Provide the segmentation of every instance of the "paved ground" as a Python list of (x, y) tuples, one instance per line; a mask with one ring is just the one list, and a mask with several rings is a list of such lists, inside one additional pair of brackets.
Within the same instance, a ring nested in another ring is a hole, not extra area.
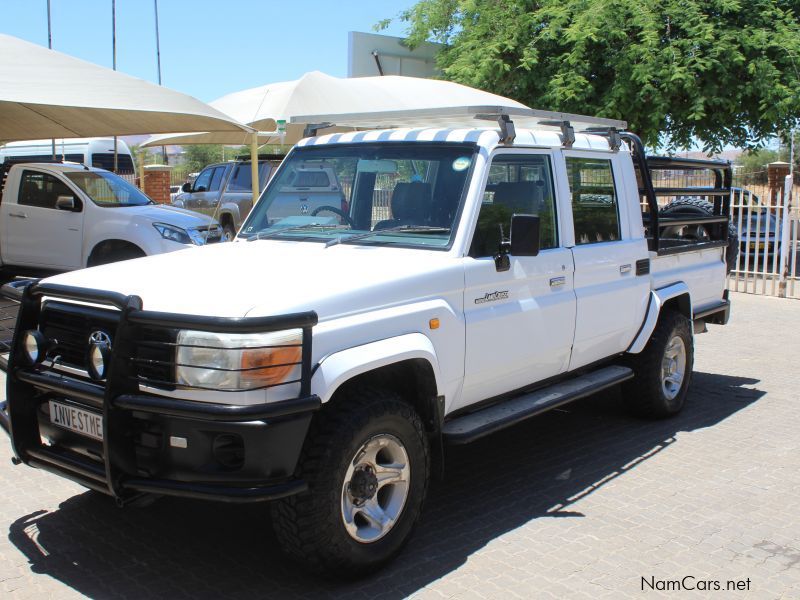
[[(544, 416), (511, 431), (450, 454), (445, 480), (434, 485), (420, 530), (397, 562), (369, 580), (347, 584), (319, 581), (282, 558), (276, 550), (265, 511), (260, 507), (230, 507), (198, 502), (163, 500), (146, 509), (117, 509), (110, 501), (54, 476), (24, 466), (12, 467), (7, 440), (0, 441), (0, 527), (8, 533), (0, 542), (0, 593), (13, 598), (38, 597), (301, 597), (394, 598), (414, 594), (422, 598), (554, 598), (639, 597), (800, 598), (800, 415), (796, 392), (800, 301), (734, 295), (734, 322), (699, 337), (695, 380), (686, 409), (679, 418), (653, 423), (627, 418), (613, 394)], [(684, 584), (702, 587), (701, 580), (719, 581), (723, 592), (653, 592), (643, 578), (658, 590), (686, 577)], [(734, 580), (750, 591), (725, 592), (726, 580)]]

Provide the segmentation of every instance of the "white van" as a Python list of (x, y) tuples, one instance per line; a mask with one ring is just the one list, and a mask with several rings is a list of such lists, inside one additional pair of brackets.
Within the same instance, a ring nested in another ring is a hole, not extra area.
[[(72, 139), (55, 139), (56, 153), (56, 159), (71, 162), (81, 163), (88, 166), (108, 170), (114, 172), (114, 143), (113, 138), (72, 138)], [(6, 158), (12, 158), (16, 161), (23, 160), (37, 161), (46, 158), (52, 157), (52, 139), (10, 142), (0, 148), (0, 163), (4, 162)], [(124, 141), (118, 138), (117, 143), (117, 174), (135, 176), (135, 169), (134, 162), (130, 149)]]

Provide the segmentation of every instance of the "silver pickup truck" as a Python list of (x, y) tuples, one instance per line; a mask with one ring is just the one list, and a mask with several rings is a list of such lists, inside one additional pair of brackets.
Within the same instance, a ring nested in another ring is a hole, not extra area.
[[(251, 161), (235, 161), (210, 165), (203, 169), (192, 184), (184, 184), (184, 193), (177, 195), (172, 202), (173, 206), (202, 213), (217, 219), (223, 228), (223, 241), (232, 241), (253, 207), (251, 185)], [(284, 216), (295, 214), (310, 214), (315, 211), (322, 212), (323, 208), (338, 215), (347, 211), (341, 186), (334, 169), (329, 166), (315, 166), (306, 168), (301, 165), (286, 179), (272, 212)], [(281, 157), (271, 157), (259, 162), (259, 181), (261, 191), (279, 168)]]

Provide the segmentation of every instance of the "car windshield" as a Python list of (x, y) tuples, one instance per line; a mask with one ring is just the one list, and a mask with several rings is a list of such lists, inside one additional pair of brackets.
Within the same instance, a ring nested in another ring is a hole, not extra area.
[(476, 148), (475, 144), (424, 142), (404, 143), (383, 142), (379, 143), (335, 144), (301, 147), (294, 149), (260, 198), (241, 230), (240, 237), (253, 240), (270, 239), (296, 239), (347, 244), (437, 248), (448, 248), (453, 238)]
[(101, 207), (114, 207), (141, 206), (151, 203), (150, 199), (137, 188), (122, 178), (110, 172), (88, 171), (65, 172), (66, 177), (75, 184), (97, 205)]

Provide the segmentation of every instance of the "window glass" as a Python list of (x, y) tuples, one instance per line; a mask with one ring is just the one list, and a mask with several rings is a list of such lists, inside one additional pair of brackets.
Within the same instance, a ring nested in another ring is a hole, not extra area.
[(566, 163), (571, 195), (576, 244), (579, 245), (619, 240), (621, 237), (617, 202), (611, 160), (602, 159), (567, 157)]
[[(252, 189), (251, 162), (235, 164), (233, 173), (226, 189), (231, 192), (250, 192)], [(263, 190), (266, 185), (270, 172), (270, 163), (261, 163), (259, 167), (259, 187)]]
[[(345, 244), (447, 248), (452, 242), (475, 152), (474, 144), (436, 142), (407, 144), (391, 142), (348, 144), (324, 144), (294, 149), (271, 181), (242, 228), (241, 236), (255, 239), (257, 235), (273, 237), (299, 238), (310, 241), (340, 241)], [(298, 183), (324, 183), (321, 187), (304, 187)]]
[(472, 256), (490, 256), (497, 253), (501, 239), (501, 226), (503, 236), (509, 237), (512, 214), (539, 215), (541, 229), (540, 237), (542, 250), (558, 247), (557, 222), (554, 190), (550, 160), (547, 155), (498, 155), (492, 162), (470, 254)]
[(51, 175), (45, 173), (30, 171), (24, 171), (22, 175), (18, 203), (21, 205), (55, 209), (57, 196), (66, 196), (75, 197), (74, 193), (67, 185), (57, 178)]
[[(113, 152), (104, 152), (102, 153), (96, 153), (92, 154), (92, 166), (96, 168), (100, 168), (114, 172), (114, 157)], [(132, 159), (130, 155), (117, 152), (117, 172), (130, 174), (134, 172)], [(82, 162), (82, 158), (77, 162)]]
[(221, 182), (226, 169), (226, 167), (222, 166), (214, 169), (213, 174), (211, 178), (210, 185), (208, 191), (218, 191), (220, 187)]
[(214, 168), (205, 168), (200, 174), (195, 181), (193, 185), (193, 191), (200, 191), (199, 187), (203, 187), (206, 192), (209, 188), (209, 186)]
[(107, 207), (143, 206), (151, 203), (150, 199), (137, 188), (119, 176), (112, 173), (100, 171), (72, 171), (64, 174), (68, 179), (82, 190), (97, 206)]

